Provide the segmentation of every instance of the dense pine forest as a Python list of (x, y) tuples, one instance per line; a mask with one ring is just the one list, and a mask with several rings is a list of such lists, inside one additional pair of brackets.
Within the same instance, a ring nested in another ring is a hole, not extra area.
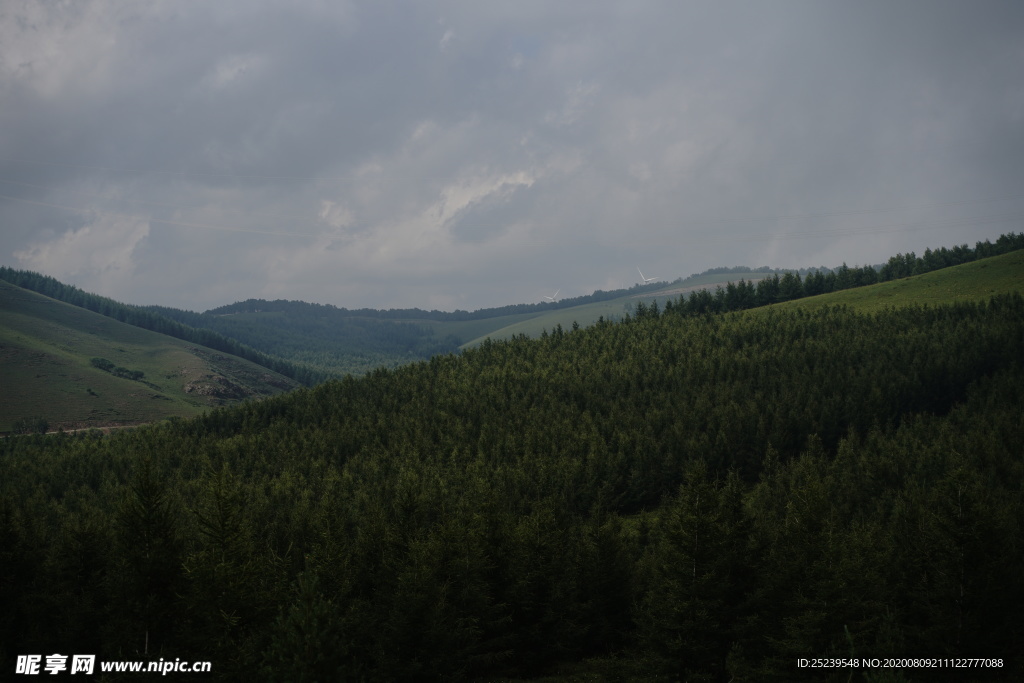
[[(11, 437), (0, 443), (0, 651), (6, 667), (21, 653), (94, 652), (107, 659), (210, 660), (219, 680), (494, 680), (575, 675), (587, 680), (790, 681), (1018, 680), (1023, 677), (1024, 545), (1024, 297), (1011, 293), (980, 303), (894, 309), (868, 315), (841, 308), (720, 313), (690, 308), (686, 299), (664, 309), (642, 307), (623, 321), (500, 342), (206, 414), (105, 436), (92, 433)], [(811, 669), (797, 667), (798, 658), (994, 658), (998, 669)]]

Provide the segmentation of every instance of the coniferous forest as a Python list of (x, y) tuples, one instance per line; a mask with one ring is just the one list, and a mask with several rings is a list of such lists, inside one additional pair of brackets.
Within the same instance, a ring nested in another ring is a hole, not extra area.
[[(103, 436), (96, 433), (20, 436), (0, 440), (0, 655), (8, 663), (19, 653), (94, 652), (107, 659), (210, 660), (218, 680), (521, 680), (573, 670), (594, 680), (958, 680), (1016, 680), (1023, 676), (1024, 608), (1024, 298), (1012, 293), (982, 303), (902, 308), (869, 315), (842, 308), (698, 314), (682, 306), (641, 308), (627, 320), (501, 342), (206, 414)], [(999, 668), (810, 669), (796, 666), (799, 658), (992, 658)]]

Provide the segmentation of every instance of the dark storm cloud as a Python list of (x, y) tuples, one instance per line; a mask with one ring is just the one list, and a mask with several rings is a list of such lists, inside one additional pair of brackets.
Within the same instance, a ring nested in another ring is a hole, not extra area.
[(123, 300), (203, 308), (253, 296), (295, 298), (350, 306), (470, 308), (539, 299), (538, 282), (569, 295), (633, 284), (637, 262), (670, 279), (716, 265), (804, 265), (877, 262), (898, 251), (969, 242), (1022, 228), (1024, 159), (1024, 12), (1017, 3), (899, 2), (506, 3), (166, 2), (94, 2), (4, 4), (0, 15), (0, 197), (2, 263), (38, 270)]

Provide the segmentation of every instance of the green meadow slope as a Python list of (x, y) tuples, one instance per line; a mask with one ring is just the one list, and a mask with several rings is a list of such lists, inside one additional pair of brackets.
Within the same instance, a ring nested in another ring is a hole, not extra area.
[[(993, 295), (1024, 290), (1024, 250), (1009, 253), (901, 279), (794, 300), (774, 305), (810, 309), (836, 305), (846, 305), (863, 312), (915, 304), (938, 304), (986, 300)], [(567, 330), (575, 323), (584, 326), (592, 325), (600, 319), (615, 320), (633, 311), (638, 302), (648, 305), (656, 301), (662, 309), (667, 301), (675, 301), (701, 289), (712, 289), (742, 280), (755, 284), (767, 276), (765, 272), (750, 272), (710, 274), (666, 286), (661, 289), (573, 307), (540, 312), (519, 317), (502, 326), (506, 319), (499, 318), (477, 321), (481, 334), (462, 345), (462, 349), (477, 346), (486, 339), (508, 339), (523, 334), (534, 337), (560, 326)], [(766, 310), (756, 307), (753, 312)]]
[(139, 424), (174, 416), (191, 417), (211, 407), (236, 403), (248, 398), (268, 396), (297, 387), (297, 382), (244, 360), (127, 324), (0, 281), (0, 376), (4, 390), (0, 394), (0, 432), (9, 432), (19, 420), (46, 421), (52, 430)]
[(876, 312), (886, 308), (910, 305), (933, 305), (986, 300), (995, 295), (1013, 292), (1024, 292), (1024, 249), (1009, 253), (897, 280), (780, 303), (773, 307), (800, 308), (810, 310), (825, 306), (844, 305), (862, 312)]

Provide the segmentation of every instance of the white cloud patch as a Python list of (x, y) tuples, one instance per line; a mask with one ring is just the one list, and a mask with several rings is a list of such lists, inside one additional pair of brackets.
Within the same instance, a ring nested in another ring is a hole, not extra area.
[(450, 29), (446, 29), (439, 42), (439, 47), (441, 51), (446, 51), (452, 42), (455, 38), (455, 34), (454, 30)]
[(483, 172), (470, 173), (456, 181), (446, 184), (431, 203), (419, 206), (409, 213), (381, 222), (352, 247), (362, 254), (352, 265), (365, 266), (370, 263), (381, 267), (401, 265), (403, 273), (443, 273), (455, 266), (472, 251), (483, 249), (489, 251), (492, 244), (498, 242), (506, 244), (510, 234), (509, 230), (500, 231), (482, 244), (466, 245), (453, 232), (453, 227), (463, 213), (482, 202), (499, 201), (508, 197), (519, 188), (530, 187), (536, 180), (527, 170), (502, 174)]
[(39, 2), (35, 0), (17, 0), (0, 4), (0, 83), (22, 82), (43, 97), (49, 99), (70, 91), (93, 92), (110, 86), (111, 69), (121, 51), (122, 32), (132, 9), (124, 3), (99, 0), (84, 0), (73, 2)]
[(13, 254), (21, 265), (28, 269), (49, 274), (55, 277), (73, 280), (83, 287), (91, 287), (100, 292), (110, 292), (123, 285), (136, 273), (134, 257), (137, 247), (151, 233), (148, 221), (132, 217), (105, 216), (101, 215), (88, 224), (65, 233), (54, 240), (34, 243)]
[(344, 205), (335, 201), (325, 200), (321, 200), (321, 207), (317, 218), (322, 222), (334, 228), (339, 229), (349, 227), (354, 223), (354, 217), (351, 211)]
[(450, 185), (444, 189), (438, 202), (428, 211), (428, 215), (436, 215), (438, 227), (448, 224), (461, 212), (472, 205), (490, 197), (506, 197), (520, 187), (531, 187), (536, 179), (527, 171), (520, 171), (515, 173), (472, 177)]
[(203, 81), (207, 86), (216, 89), (225, 88), (232, 84), (241, 82), (258, 76), (259, 69), (265, 64), (267, 58), (254, 53), (247, 54), (231, 55), (221, 60), (208, 72)]

